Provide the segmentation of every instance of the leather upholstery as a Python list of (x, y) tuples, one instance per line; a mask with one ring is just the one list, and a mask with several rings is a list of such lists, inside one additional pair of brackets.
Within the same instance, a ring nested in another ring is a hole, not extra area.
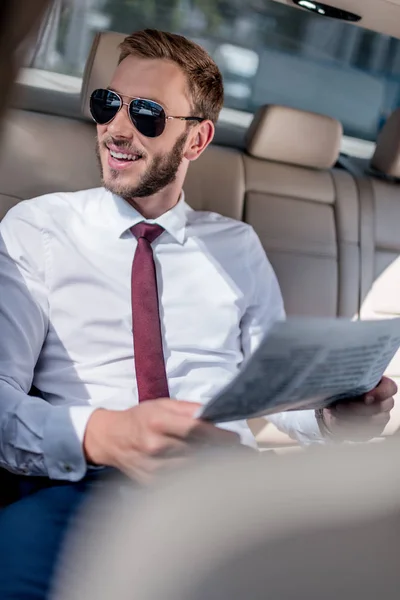
[(12, 205), (21, 200), (56, 191), (72, 191), (100, 186), (100, 179), (95, 152), (96, 131), (94, 125), (55, 116), (25, 111), (11, 111), (7, 116), (3, 140), (0, 150), (0, 219)]
[(327, 169), (332, 167), (338, 159), (343, 131), (341, 123), (330, 117), (282, 106), (271, 105), (261, 107), (256, 114), (250, 127), (247, 138), (247, 150), (250, 155), (256, 158), (320, 169)]
[(334, 316), (353, 316), (358, 311), (358, 284), (359, 273), (358, 234), (358, 203), (356, 187), (350, 175), (341, 171), (321, 171), (260, 160), (244, 156), (246, 182), (245, 213), (244, 219), (253, 226), (260, 238), (277, 274), (283, 292), (287, 313), (291, 315)]

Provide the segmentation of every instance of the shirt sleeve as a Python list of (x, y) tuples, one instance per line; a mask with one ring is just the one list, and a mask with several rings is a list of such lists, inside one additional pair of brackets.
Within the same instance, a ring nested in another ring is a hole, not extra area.
[(39, 224), (35, 212), (27, 202), (22, 202), (10, 211), (0, 225), (0, 465), (10, 471), (19, 474), (24, 474), (76, 481), (82, 478), (87, 468), (82, 446), (83, 437), (87, 422), (94, 409), (90, 407), (53, 406), (43, 399), (29, 395), (34, 377), (34, 370), (47, 335), (49, 323), (47, 244), (46, 232)]
[[(253, 228), (249, 226), (248, 233), (248, 246), (246, 250), (248, 258), (248, 267), (251, 279), (250, 296), (250, 301), (241, 323), (242, 341), (242, 348), (245, 360), (254, 352), (270, 329), (276, 321), (285, 319), (284, 305), (279, 285), (274, 271), (266, 255), (259, 239)], [(267, 416), (268, 421), (272, 423), (281, 431), (287, 434), (293, 439), (302, 444), (319, 443), (324, 442), (313, 410), (309, 410), (303, 411), (291, 411)]]

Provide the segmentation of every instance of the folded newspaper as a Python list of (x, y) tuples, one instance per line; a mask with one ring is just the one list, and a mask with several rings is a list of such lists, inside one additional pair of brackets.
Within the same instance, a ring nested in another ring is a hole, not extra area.
[(346, 319), (295, 318), (276, 323), (233, 381), (202, 408), (198, 417), (211, 422), (225, 422), (246, 419), (288, 410), (312, 409), (325, 407), (337, 402), (356, 397), (374, 389), (400, 346), (400, 318), (371, 321), (350, 321)]

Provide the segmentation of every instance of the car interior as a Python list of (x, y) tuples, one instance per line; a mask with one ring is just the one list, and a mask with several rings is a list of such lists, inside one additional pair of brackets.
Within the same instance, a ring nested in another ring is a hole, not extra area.
[[(126, 33), (147, 26), (176, 30), (204, 44), (219, 63), (225, 79), (226, 101), (212, 146), (190, 168), (185, 187), (186, 200), (194, 209), (212, 211), (249, 223), (255, 229), (276, 272), (288, 315), (376, 319), (400, 316), (400, 239), (397, 232), (400, 218), (400, 0), (329, 0), (329, 6), (309, 0), (271, 0), (187, 2), (164, 0), (141, 4), (130, 0), (4, 0), (0, 5), (0, 75), (3, 93), (0, 97), (0, 219), (18, 202), (47, 193), (91, 188), (101, 184), (95, 153), (95, 127), (87, 107), (91, 90), (107, 86), (118, 59), (118, 45)], [(398, 398), (382, 444), (337, 448), (279, 457), (279, 462), (267, 451), (260, 460), (244, 455), (206, 463), (170, 478), (153, 493), (143, 495), (134, 514), (129, 493), (106, 498), (107, 519), (88, 505), (86, 522), (94, 527), (71, 538), (59, 570), (54, 600), (129, 598), (152, 600), (161, 597), (180, 599), (265, 598), (267, 593), (289, 600), (304, 596), (311, 600), (362, 597), (371, 600), (383, 593), (388, 600), (398, 598), (398, 469), (397, 464), (400, 424), (400, 402)], [(292, 450), (296, 444), (262, 418), (249, 422), (261, 449)], [(0, 469), (0, 508), (13, 500), (13, 476)], [(400, 354), (387, 371), (400, 384)]]
[[(324, 55), (319, 70), (307, 71), (308, 80), (296, 80), (295, 72), (285, 73), (286, 53), (294, 61), (299, 59), (285, 36), (280, 56), (272, 45), (259, 53), (258, 68), (266, 67), (250, 87), (242, 82), (254, 68), (255, 50), (238, 45), (237, 54), (231, 39), (217, 45), (215, 34), (193, 33), (192, 38), (203, 42), (219, 58), (226, 83), (227, 104), (222, 113), (213, 144), (191, 165), (185, 186), (186, 200), (194, 209), (212, 211), (247, 222), (254, 227), (277, 274), (288, 315), (340, 317), (356, 319), (400, 316), (400, 237), (397, 230), (400, 219), (400, 42), (400, 0), (331, 0), (330, 5), (362, 17), (351, 25), (334, 18), (325, 19), (323, 4), (317, 2), (267, 0), (249, 5), (259, 18), (281, 19), (307, 26), (308, 36), (341, 33), (335, 42), (336, 51), (344, 53), (343, 36), (347, 34), (362, 55), (368, 41), (374, 42), (370, 53), (377, 75), (360, 76), (360, 90), (352, 95), (357, 103), (348, 117), (347, 104), (329, 111), (314, 92), (311, 79), (328, 70), (334, 86), (346, 84), (352, 74)], [(0, 152), (0, 219), (19, 201), (56, 191), (71, 191), (100, 186), (100, 175), (94, 150), (96, 130), (89, 113), (88, 99), (94, 88), (107, 87), (118, 59), (118, 46), (127, 32), (138, 28), (137, 20), (128, 18), (128, 1), (113, 2), (120, 9), (118, 19), (100, 18), (110, 2), (68, 2), (61, 0), (50, 4), (37, 37), (30, 36), (31, 45), (15, 86), (10, 108), (5, 117)], [(249, 423), (261, 448), (286, 448), (296, 445), (264, 419), (255, 419)], [(71, 63), (62, 71), (58, 62), (66, 47), (79, 53), (80, 68)], [(375, 114), (367, 110), (378, 81), (386, 93)], [(400, 409), (398, 401), (385, 434), (391, 434), (400, 427)], [(389, 56), (393, 77), (388, 84), (378, 69)], [(400, 383), (400, 355), (391, 363), (388, 374)], [(91, 17), (84, 44), (76, 47), (84, 29), (78, 24)], [(158, 26), (150, 14), (138, 20), (139, 25)], [(365, 136), (357, 135), (355, 124), (365, 116)], [(310, 100), (292, 98), (303, 84)], [(345, 96), (345, 87), (335, 88), (335, 101)], [(247, 89), (255, 91), (245, 108), (243, 98)], [(330, 107), (331, 89), (326, 81), (320, 85), (328, 87), (326, 105)], [(54, 40), (58, 31), (64, 31), (63, 45)], [(122, 32), (115, 32), (117, 22), (124, 23)], [(56, 49), (53, 62), (49, 59), (51, 46)], [(160, 18), (170, 11), (168, 2)], [(341, 68), (344, 80), (336, 79)], [(272, 59), (265, 67), (265, 54)], [(303, 55), (312, 54), (312, 44)]]

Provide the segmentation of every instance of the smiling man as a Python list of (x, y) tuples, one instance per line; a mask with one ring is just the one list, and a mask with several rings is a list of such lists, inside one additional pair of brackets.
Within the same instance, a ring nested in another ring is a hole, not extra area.
[[(275, 321), (285, 317), (278, 282), (252, 227), (212, 213), (197, 213), (187, 206), (182, 189), (187, 169), (209, 146), (223, 101), (222, 77), (216, 65), (203, 49), (180, 36), (149, 30), (128, 36), (121, 46), (121, 59), (108, 89), (93, 90), (90, 109), (97, 124), (98, 152), (103, 182), (102, 188), (73, 193), (53, 194), (18, 204), (1, 223), (0, 274), (3, 286), (0, 301), (0, 464), (19, 476), (21, 499), (0, 512), (0, 598), (45, 599), (57, 553), (70, 519), (94, 483), (100, 484), (111, 471), (120, 471), (138, 484), (146, 484), (158, 472), (175, 466), (200, 446), (256, 445), (245, 422), (235, 422), (220, 428), (198, 421), (194, 416), (199, 406), (229, 382)], [(369, 395), (317, 416), (311, 411), (275, 415), (274, 423), (302, 443), (322, 442), (327, 438), (345, 439), (355, 426), (365, 438), (379, 434), (387, 423), (396, 387), (386, 378)], [(40, 397), (28, 395), (33, 382)]]

